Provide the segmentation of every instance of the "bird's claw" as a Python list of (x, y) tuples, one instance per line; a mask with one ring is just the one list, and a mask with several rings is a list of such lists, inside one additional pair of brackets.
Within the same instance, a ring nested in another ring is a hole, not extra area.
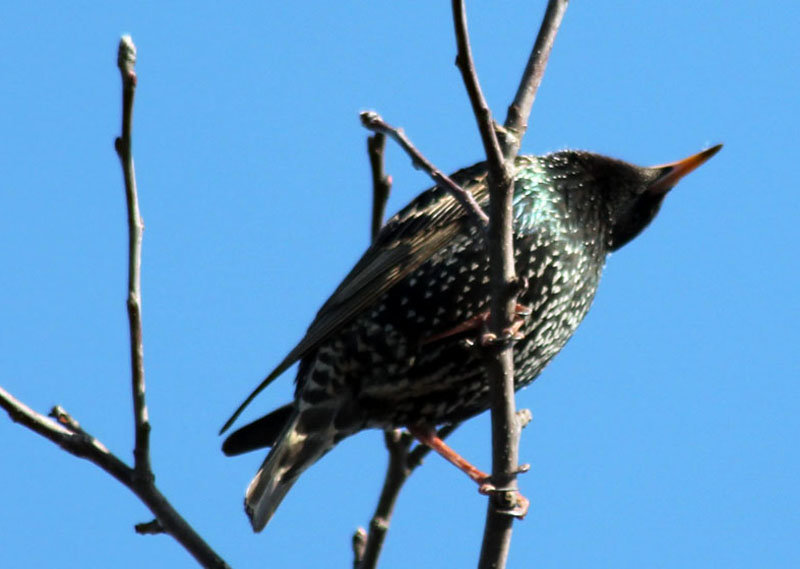
[(514, 488), (499, 489), (489, 482), (484, 482), (479, 487), (479, 493), (491, 496), (498, 511), (504, 514), (522, 519), (528, 512), (530, 505), (530, 501), (521, 494), (518, 489)]
[(530, 501), (526, 498), (517, 490), (503, 492), (502, 504), (498, 504), (500, 512), (507, 515), (523, 519), (528, 512), (530, 507)]
[(505, 329), (499, 337), (494, 333), (487, 331), (482, 334), (480, 340), (481, 346), (486, 347), (493, 345), (505, 343), (513, 341), (518, 341), (524, 339), (524, 334), (520, 331), (525, 322), (525, 320), (518, 314), (510, 327)]

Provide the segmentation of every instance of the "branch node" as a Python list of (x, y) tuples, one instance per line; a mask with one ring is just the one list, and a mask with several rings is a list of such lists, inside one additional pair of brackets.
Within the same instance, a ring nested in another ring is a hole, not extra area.
[(134, 527), (136, 533), (142, 535), (154, 535), (166, 533), (162, 525), (157, 519), (153, 519), (152, 521), (136, 524)]
[(499, 143), (502, 148), (507, 148), (512, 147), (519, 148), (521, 140), (519, 130), (508, 128), (499, 124), (495, 121), (493, 121), (495, 132)]
[(470, 192), (462, 188), (433, 165), (410, 141), (405, 135), (402, 129), (394, 127), (385, 122), (379, 114), (373, 111), (363, 111), (360, 115), (362, 125), (369, 130), (382, 133), (394, 139), (406, 152), (411, 158), (415, 168), (425, 171), (439, 187), (449, 192), (465, 209), (475, 224), (485, 233), (488, 227), (488, 217), (477, 202)]
[(56, 420), (60, 424), (72, 432), (77, 434), (89, 436), (81, 427), (78, 421), (71, 416), (64, 408), (59, 405), (55, 405), (48, 414), (48, 415)]
[(133, 82), (135, 85), (136, 79), (136, 75), (134, 69), (136, 61), (136, 56), (137, 50), (130, 35), (123, 35), (120, 39), (118, 50), (118, 54), (117, 63), (118, 67), (123, 74), (127, 76), (128, 80)]
[(358, 569), (361, 567), (367, 543), (367, 533), (365, 529), (359, 526), (352, 536), (352, 548), (354, 556), (354, 564), (353, 562), (354, 569)]
[(373, 517), (370, 523), (371, 530), (376, 530), (384, 532), (388, 530), (389, 526), (389, 520), (383, 517), (375, 516), (377, 517)]
[(524, 428), (532, 421), (533, 417), (532, 413), (530, 409), (525, 408), (523, 409), (519, 409), (516, 414), (517, 422), (520, 430)]

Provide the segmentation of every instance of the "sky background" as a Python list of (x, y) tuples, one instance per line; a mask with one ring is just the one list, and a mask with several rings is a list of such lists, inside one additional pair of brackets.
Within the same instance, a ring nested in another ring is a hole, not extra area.
[[(419, 148), (445, 172), (481, 160), (482, 148), (457, 69), (449, 2), (378, 2), (302, 3), (71, 3), (11, 3), (0, 11), (0, 385), (42, 413), (58, 402), (123, 460), (131, 460), (132, 430), (125, 303), (127, 234), (121, 173), (112, 143), (120, 128), (120, 79), (115, 63), (118, 35), (130, 32), (139, 50), (134, 149), (145, 233), (143, 264), (144, 341), (154, 469), (160, 489), (232, 567), (350, 567), (350, 535), (370, 518), (387, 460), (379, 431), (366, 432), (345, 441), (300, 479), (262, 535), (253, 535), (241, 507), (243, 492), (265, 453), (230, 459), (220, 453), (217, 429), (242, 399), (299, 339), (317, 310), (368, 244), (371, 186), (359, 111), (372, 108), (406, 131)], [(525, 154), (580, 147), (646, 165), (673, 161), (722, 141), (726, 148), (678, 186), (649, 230), (610, 259), (593, 308), (571, 342), (532, 386), (518, 394), (518, 406), (532, 409), (534, 419), (522, 435), (521, 460), (533, 466), (519, 481), (533, 508), (515, 530), (509, 566), (545, 568), (626, 567), (800, 567), (800, 400), (798, 350), (800, 212), (797, 182), (800, 9), (792, 2), (676, 2), (573, 2), (564, 20), (522, 149)], [(105, 474), (1, 416), (0, 567), (194, 567), (194, 560), (168, 536), (135, 536), (131, 526), (152, 517), (131, 493)], [(466, 478), (434, 455), (413, 476), (399, 500), (381, 566), (469, 567), (477, 563), (486, 502)], [(544, 12), (544, 2), (468, 2), (474, 54), (485, 95), (502, 121)], [(386, 165), (393, 178), (392, 213), (430, 183), (393, 144)], [(451, 444), (478, 465), (490, 465), (488, 414), (458, 430)], [(289, 400), (293, 371), (258, 398), (244, 418), (252, 418)]]

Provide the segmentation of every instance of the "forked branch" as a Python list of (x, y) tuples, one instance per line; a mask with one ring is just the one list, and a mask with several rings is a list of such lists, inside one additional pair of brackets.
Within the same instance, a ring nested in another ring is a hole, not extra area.
[[(398, 429), (384, 431), (384, 439), (388, 454), (388, 463), (383, 485), (377, 505), (369, 524), (369, 530), (358, 528), (352, 538), (354, 558), (353, 569), (372, 569), (376, 567), (391, 520), (395, 503), (405, 482), (419, 465), (431, 449), (425, 445), (419, 444), (413, 446), (413, 436)], [(391, 186), (391, 176), (385, 175), (384, 164), (385, 134), (380, 131), (368, 138), (368, 154), (371, 168), (373, 191), (371, 237), (374, 242), (382, 226), (385, 208)], [(439, 438), (444, 439), (460, 425), (454, 424), (443, 427), (437, 432)]]
[(365, 111), (360, 114), (362, 125), (369, 130), (378, 133), (382, 133), (393, 138), (406, 152), (411, 158), (415, 168), (421, 169), (429, 175), (435, 183), (453, 195), (466, 210), (475, 223), (482, 228), (486, 228), (488, 224), (488, 218), (470, 192), (466, 191), (431, 163), (410, 141), (402, 129), (394, 127), (385, 122), (378, 113), (371, 111)]
[(513, 159), (519, 151), (522, 139), (528, 127), (528, 122), (533, 104), (544, 74), (556, 36), (568, 4), (568, 0), (549, 0), (541, 26), (521, 79), (515, 98), (509, 107), (504, 125), (508, 135), (505, 139), (505, 145), (504, 152), (506, 159)]
[(133, 398), (135, 433), (134, 466), (130, 467), (107, 449), (102, 443), (82, 428), (76, 420), (60, 407), (54, 408), (51, 414), (55, 421), (36, 412), (0, 388), (0, 406), (7, 411), (11, 419), (41, 435), (75, 456), (88, 460), (107, 472), (132, 491), (153, 513), (155, 521), (136, 525), (137, 533), (167, 533), (175, 539), (205, 568), (228, 569), (228, 565), (195, 531), (161, 493), (155, 485), (149, 457), (149, 426), (145, 396), (140, 286), (142, 223), (139, 211), (131, 146), (133, 103), (137, 79), (134, 69), (136, 54), (135, 46), (129, 36), (124, 36), (119, 43), (118, 62), (123, 82), (123, 107), (122, 132), (114, 144), (122, 166), (127, 196), (129, 241), (128, 261), (129, 271), (127, 304), (129, 317)]
[[(488, 245), (490, 276), (490, 309), (489, 332), (497, 338), (506, 337), (505, 333), (512, 325), (519, 287), (513, 286), (516, 280), (514, 264), (512, 222), (513, 178), (513, 163), (506, 161), (499, 143), (492, 115), (482, 93), (471, 53), (465, 9), (463, 0), (451, 0), (457, 49), (456, 64), (461, 72), (485, 149), (489, 173), (490, 219)], [(524, 515), (528, 502), (518, 494), (517, 486), (519, 429), (516, 419), (514, 389), (513, 346), (510, 340), (493, 344), (486, 351), (486, 373), (489, 384), (491, 405), (492, 441), (492, 484), (500, 490), (490, 494), (479, 567), (505, 567), (510, 545), (514, 515)]]
[[(488, 249), (490, 260), (491, 315), (490, 332), (497, 338), (506, 338), (514, 316), (517, 297), (520, 287), (516, 278), (513, 259), (512, 207), (514, 161), (521, 145), (536, 94), (542, 79), (555, 37), (569, 0), (550, 0), (538, 35), (504, 125), (504, 137), (500, 137), (490, 109), (483, 96), (473, 61), (463, 0), (451, 0), (457, 49), (456, 64), (461, 72), (486, 153), (490, 187), (490, 218), (486, 216), (469, 193), (456, 185), (422, 156), (400, 130), (387, 125), (376, 112), (362, 113), (362, 122), (368, 129), (392, 136), (411, 157), (415, 167), (424, 169), (437, 184), (449, 190), (478, 224), (488, 228)], [(510, 543), (513, 516), (524, 515), (528, 502), (517, 492), (518, 454), (519, 432), (523, 425), (515, 409), (513, 369), (513, 347), (510, 341), (499, 341), (487, 348), (486, 367), (490, 385), (492, 416), (493, 462), (492, 481), (500, 489), (490, 498), (479, 568), (500, 568), (505, 566)], [(409, 443), (387, 433), (386, 440), (391, 455), (384, 490), (396, 479), (396, 492), (408, 476), (400, 463), (394, 462), (401, 452)], [(373, 567), (367, 561), (367, 547), (373, 534), (378, 535), (378, 551), (389, 522), (376, 524), (368, 534), (361, 529), (354, 538), (355, 567)], [(383, 521), (380, 502), (373, 521)]]

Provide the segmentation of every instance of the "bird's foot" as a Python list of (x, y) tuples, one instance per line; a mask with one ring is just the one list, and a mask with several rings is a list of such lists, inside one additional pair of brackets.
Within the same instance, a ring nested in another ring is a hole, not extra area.
[[(506, 488), (498, 488), (488, 480), (479, 485), (479, 493), (486, 495), (491, 496), (495, 506), (501, 513), (522, 519), (528, 512), (530, 505), (530, 501), (522, 495), (516, 487)], [(523, 470), (518, 471), (527, 471), (527, 469)], [(522, 465), (528, 467), (530, 465)]]
[(503, 514), (523, 519), (528, 512), (530, 507), (530, 501), (520, 493), (518, 489), (514, 488), (500, 490), (496, 489), (492, 493), (495, 507)]
[(507, 328), (503, 332), (499, 337), (495, 334), (487, 330), (481, 335), (480, 340), (481, 346), (486, 347), (492, 345), (525, 339), (521, 330), (526, 321), (526, 317), (532, 313), (531, 308), (525, 305), (516, 304), (514, 318), (512, 324)]
[[(499, 488), (493, 483), (490, 475), (478, 469), (462, 457), (437, 436), (434, 429), (425, 425), (408, 426), (409, 432), (422, 443), (426, 445), (464, 472), (471, 479), (478, 484), (479, 494), (492, 496), (495, 504), (499, 511), (507, 515), (522, 518), (527, 514), (530, 504), (529, 500), (522, 495), (516, 487)], [(523, 464), (517, 467), (515, 475), (530, 471), (530, 464)]]

